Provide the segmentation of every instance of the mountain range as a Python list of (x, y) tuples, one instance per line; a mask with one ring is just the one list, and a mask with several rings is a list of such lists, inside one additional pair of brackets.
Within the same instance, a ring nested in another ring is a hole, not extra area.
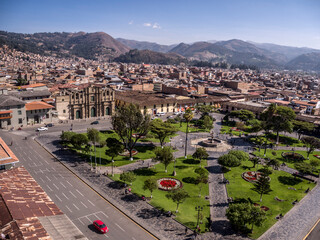
[(219, 62), (226, 62), (230, 64), (240, 64), (253, 65), (260, 68), (283, 69), (313, 71), (320, 71), (320, 50), (309, 48), (303, 48), (284, 46), (267, 43), (259, 43), (244, 41), (236, 39), (225, 41), (217, 41), (213, 40), (197, 42), (189, 44), (184, 43), (169, 45), (163, 45), (151, 42), (130, 40), (119, 38), (115, 39), (109, 35), (103, 32), (87, 33), (83, 32), (71, 33), (64, 32), (25, 34), (0, 31), (0, 46), (5, 45), (20, 51), (60, 57), (81, 57), (89, 59), (110, 60), (125, 62), (171, 64), (175, 64), (181, 62), (207, 61), (212, 63)]

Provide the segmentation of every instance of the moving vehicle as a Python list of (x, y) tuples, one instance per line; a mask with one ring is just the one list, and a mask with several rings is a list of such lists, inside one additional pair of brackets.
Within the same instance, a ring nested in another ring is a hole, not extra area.
[(49, 124), (45, 124), (45, 127), (53, 127), (55, 125), (52, 123), (47, 123)]
[(45, 127), (41, 127), (36, 130), (38, 131), (47, 131), (49, 129)]
[(109, 230), (107, 226), (100, 220), (95, 220), (93, 223), (94, 227), (99, 231), (102, 233), (107, 233)]
[(99, 121), (94, 121), (90, 123), (92, 124), (91, 125), (99, 124)]

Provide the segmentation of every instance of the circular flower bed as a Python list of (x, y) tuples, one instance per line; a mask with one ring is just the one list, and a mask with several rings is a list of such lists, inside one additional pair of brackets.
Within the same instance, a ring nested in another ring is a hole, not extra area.
[(178, 180), (173, 178), (162, 178), (157, 180), (158, 188), (161, 190), (169, 191), (172, 190), (177, 189), (181, 187), (182, 187), (182, 185), (181, 181)]
[[(123, 156), (130, 156), (130, 155), (128, 150), (125, 150), (124, 152), (119, 155)], [(132, 152), (132, 156), (136, 155), (137, 153), (138, 155), (138, 151), (134, 149), (130, 152)]]
[(301, 154), (293, 152), (282, 152), (282, 154), (281, 154), (283, 158), (293, 161), (302, 161), (306, 159), (301, 155)]
[(260, 172), (250, 171), (249, 172), (245, 172), (242, 174), (242, 178), (247, 181), (250, 182), (255, 182), (260, 178), (261, 174)]

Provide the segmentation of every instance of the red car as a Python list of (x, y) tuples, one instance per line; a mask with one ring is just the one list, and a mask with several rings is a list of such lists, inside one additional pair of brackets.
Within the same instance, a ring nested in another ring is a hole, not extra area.
[(94, 227), (102, 233), (107, 233), (109, 230), (107, 226), (100, 220), (95, 220), (93, 223)]

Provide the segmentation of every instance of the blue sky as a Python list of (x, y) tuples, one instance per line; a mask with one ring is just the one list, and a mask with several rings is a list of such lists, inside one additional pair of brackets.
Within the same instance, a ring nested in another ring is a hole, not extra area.
[(320, 48), (320, 0), (314, 0), (218, 0), (164, 0), (160, 1), (156, 0), (117, 0), (93, 0), (89, 1), (79, 0), (0, 0), (0, 30), (23, 33), (46, 32), (74, 32), (81, 31), (90, 32), (103, 31), (116, 38), (120, 37), (128, 39), (151, 41), (163, 44), (172, 44), (182, 42), (190, 43), (196, 41), (237, 39), (273, 43), (291, 46)]

